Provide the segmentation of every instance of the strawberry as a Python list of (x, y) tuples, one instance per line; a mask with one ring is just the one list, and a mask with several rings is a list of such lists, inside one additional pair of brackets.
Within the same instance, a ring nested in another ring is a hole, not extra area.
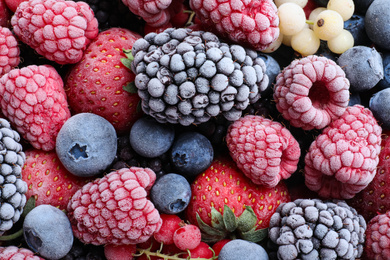
[(22, 179), (27, 183), (28, 187), (26, 194), (27, 199), (34, 195), (36, 201), (36, 205), (47, 204), (57, 207), (62, 210), (65, 209), (70, 199), (77, 190), (85, 184), (86, 180), (77, 177), (68, 172), (61, 163), (54, 151), (46, 152), (36, 149), (30, 149), (25, 152), (26, 156), (26, 161), (22, 171)]
[(382, 137), (381, 150), (379, 157), (379, 161), (378, 165), (376, 169), (376, 174), (372, 181), (368, 185), (365, 189), (358, 193), (351, 199), (347, 202), (354, 208), (364, 217), (367, 222), (380, 213), (385, 214), (390, 208), (390, 188), (388, 184), (390, 183), (390, 140), (389, 136), (390, 132), (386, 131)]
[[(202, 237), (202, 241), (206, 241), (215, 242), (221, 239), (229, 237), (229, 232), (238, 231), (240, 236), (251, 241), (256, 234), (252, 233), (254, 229), (258, 230), (263, 229), (268, 227), (270, 219), (278, 206), (282, 203), (290, 201), (290, 197), (286, 186), (283, 181), (273, 188), (257, 185), (252, 182), (240, 171), (232, 160), (227, 158), (214, 159), (210, 167), (203, 173), (198, 176), (191, 185), (192, 194), (192, 198), (185, 212), (189, 222), (200, 226), (203, 232)], [(223, 221), (219, 221), (222, 219), (221, 212), (225, 220), (225, 213), (231, 216), (227, 218), (233, 219), (233, 224), (228, 227), (221, 227)], [(233, 213), (237, 220), (234, 222)], [(239, 226), (244, 223), (243, 227)], [(213, 233), (215, 235), (207, 235)]]
[(137, 105), (139, 101), (139, 96), (135, 93), (129, 93), (122, 88), (134, 80), (135, 75), (121, 63), (121, 59), (127, 57), (123, 52), (124, 49), (131, 49), (134, 42), (141, 36), (126, 29), (116, 28), (112, 28), (101, 32), (98, 36), (88, 47), (81, 61), (73, 66), (67, 75), (64, 83), (69, 105), (73, 113), (89, 112), (94, 113), (103, 117), (111, 123), (118, 132), (124, 132), (128, 131), (133, 123), (141, 114), (137, 110)]

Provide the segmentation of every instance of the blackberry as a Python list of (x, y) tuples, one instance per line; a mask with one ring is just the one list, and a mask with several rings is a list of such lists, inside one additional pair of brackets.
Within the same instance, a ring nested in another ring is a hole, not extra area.
[(68, 254), (64, 257), (59, 260), (106, 260), (106, 258), (104, 254), (104, 247), (102, 246), (97, 246), (90, 244), (84, 244), (77, 239), (75, 239), (72, 247)]
[(348, 259), (350, 260), (360, 258), (362, 254), (365, 240), (364, 234), (367, 226), (363, 217), (357, 213), (355, 209), (351, 207), (344, 201), (339, 200), (327, 201), (322, 201), (319, 199), (297, 199), (296, 201), (281, 204), (271, 218), (269, 228), (269, 249), (273, 251), (270, 255), (271, 259), (277, 258), (281, 260), (288, 259), (290, 260), (295, 259)]
[(10, 124), (6, 119), (0, 118), (0, 193), (1, 197), (0, 202), (0, 236), (6, 231), (11, 229), (14, 223), (18, 221), (23, 211), (23, 209), (26, 203), (26, 198), (25, 194), (27, 190), (27, 184), (22, 179), (21, 172), (22, 174), (22, 168), (26, 160), (20, 140), (21, 140), (19, 133), (12, 129)]
[(227, 120), (232, 121), (236, 120), (242, 116), (242, 112), (249, 104), (258, 101), (262, 91), (267, 88), (269, 80), (265, 73), (266, 67), (264, 62), (258, 55), (256, 51), (238, 45), (221, 42), (217, 36), (211, 32), (197, 31), (182, 28), (178, 29), (170, 28), (160, 33), (150, 33), (135, 42), (132, 49), (132, 54), (134, 58), (131, 63), (131, 69), (136, 74), (135, 85), (142, 100), (141, 105), (143, 111), (161, 123), (181, 124), (185, 126), (207, 122), (210, 118), (222, 114)]
[(139, 167), (148, 168), (152, 169), (156, 174), (157, 178), (158, 178), (167, 173), (171, 172), (172, 169), (169, 157), (169, 153), (167, 152), (159, 156), (154, 158), (150, 158), (144, 157), (136, 153), (131, 146), (129, 136), (128, 134), (118, 137), (118, 143), (117, 154), (115, 159), (111, 167), (114, 170), (118, 170), (122, 168), (129, 168), (133, 166)]

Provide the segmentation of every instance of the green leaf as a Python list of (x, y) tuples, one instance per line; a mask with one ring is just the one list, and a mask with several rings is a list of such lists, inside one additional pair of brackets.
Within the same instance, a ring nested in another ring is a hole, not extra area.
[(12, 234), (0, 236), (0, 241), (8, 241), (16, 239), (22, 236), (23, 234), (23, 228), (22, 228), (16, 232)]
[(230, 232), (234, 232), (236, 230), (237, 226), (237, 221), (236, 217), (231, 209), (226, 204), (224, 207), (223, 218), (223, 220), (225, 227), (226, 230)]
[(242, 239), (257, 243), (258, 242), (262, 241), (263, 239), (267, 237), (268, 233), (268, 228), (260, 229), (256, 230), (256, 227), (255, 226), (252, 230), (245, 232), (240, 233), (240, 236)]
[(140, 100), (137, 105), (136, 111), (137, 113), (141, 113), (142, 111), (142, 107), (141, 102), (143, 101)]
[(215, 243), (225, 238), (225, 236), (220, 236), (210, 235), (205, 233), (201, 233), (201, 241), (207, 243)]
[(134, 82), (131, 82), (129, 83), (125, 86), (121, 87), (124, 88), (122, 89), (130, 93), (134, 94), (138, 93), (138, 91), (137, 87), (136, 87)]
[(237, 229), (241, 232), (245, 232), (249, 231), (254, 227), (256, 226), (257, 222), (257, 217), (253, 210), (251, 206), (246, 206), (246, 208), (242, 214), (238, 217), (238, 225)]
[(219, 230), (210, 226), (203, 221), (200, 217), (198, 213), (196, 213), (196, 217), (198, 225), (202, 232), (203, 232), (208, 235), (216, 237), (224, 237), (226, 236), (226, 232), (222, 231), (224, 230)]
[(223, 219), (223, 217), (221, 213), (213, 207), (211, 209), (211, 226), (215, 228), (220, 230), (224, 230), (225, 229)]
[(132, 54), (132, 50), (130, 49), (127, 50), (123, 49), (123, 53), (126, 55), (127, 59), (128, 59), (132, 62), (134, 60), (134, 56)]
[(124, 66), (131, 70), (131, 65), (132, 61), (129, 59), (125, 58), (121, 58), (121, 61)]
[(35, 206), (35, 197), (33, 196), (31, 196), (27, 201), (23, 209), (22, 216), (23, 219)]

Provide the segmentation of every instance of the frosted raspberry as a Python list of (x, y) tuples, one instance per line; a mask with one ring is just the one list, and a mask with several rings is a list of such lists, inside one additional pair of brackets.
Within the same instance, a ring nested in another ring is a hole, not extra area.
[(0, 259), (5, 260), (43, 260), (45, 259), (38, 256), (35, 253), (28, 249), (24, 248), (19, 248), (15, 246), (9, 246), (5, 247), (0, 247)]
[(4, 74), (9, 72), (10, 70), (18, 65), (20, 61), (20, 49), (19, 51), (18, 43), (16, 39), (12, 33), (8, 28), (0, 26), (0, 76), (4, 75)]
[(129, 8), (131, 12), (143, 18), (149, 26), (154, 27), (162, 27), (168, 24), (170, 20), (179, 10), (178, 6), (183, 3), (183, 0), (122, 0), (123, 3)]
[(161, 217), (151, 201), (147, 198), (148, 192), (155, 181), (156, 177), (155, 173), (151, 169), (145, 168), (131, 167), (133, 168), (125, 168), (112, 172), (101, 178), (88, 183), (75, 193), (68, 205), (68, 216), (72, 224), (74, 234), (78, 239), (84, 243), (98, 245), (109, 244), (118, 245), (143, 243), (153, 236), (153, 234), (159, 230), (162, 224)]
[(321, 129), (329, 125), (331, 121), (337, 118), (343, 114), (349, 102), (349, 88), (350, 84), (343, 70), (333, 61), (325, 57), (312, 55), (301, 59), (296, 59), (277, 76), (274, 91), (274, 97), (276, 104), (278, 110), (286, 120), (289, 120), (292, 126), (301, 128), (305, 130), (317, 129)]
[(83, 53), (90, 41), (98, 35), (98, 23), (91, 8), (83, 1), (78, 2), (62, 0), (30, 0), (21, 2), (16, 11), (11, 19), (11, 23), (15, 33), (22, 41), (37, 51), (37, 53), (48, 59), (56, 62), (60, 64), (72, 64), (81, 60)]
[(322, 132), (311, 145), (305, 157), (305, 183), (309, 189), (315, 191), (322, 197), (326, 198), (347, 199), (351, 198), (357, 193), (364, 189), (372, 180), (376, 173), (376, 168), (378, 164), (381, 147), (381, 136), (382, 130), (373, 116), (370, 110), (360, 105), (346, 107), (345, 113), (341, 117), (334, 121), (326, 128)]
[(284, 127), (278, 122), (255, 115), (247, 115), (234, 122), (228, 129), (226, 140), (229, 151), (232, 158), (247, 177), (248, 177), (256, 184), (264, 185), (268, 187), (275, 187), (281, 179), (288, 179), (296, 170), (300, 155), (300, 148), (298, 143), (289, 130)]
[(272, 0), (233, 0), (229, 1), (201, 0), (190, 0), (190, 6), (206, 29), (213, 31), (221, 36), (226, 37), (234, 42), (248, 45), (252, 48), (258, 50), (264, 50), (279, 37), (279, 19), (276, 6)]
[(55, 68), (49, 65), (32, 65), (19, 69), (14, 69), (0, 78), (0, 104), (1, 112), (9, 119), (16, 129), (34, 148), (49, 151), (54, 149), (57, 135), (65, 121), (70, 118), (70, 114), (61, 76), (58, 73)]
[(365, 259), (369, 259), (384, 260), (390, 259), (390, 211), (387, 211), (387, 213), (378, 215), (373, 218), (368, 222), (366, 232), (365, 231), (366, 237), (366, 242), (365, 246), (364, 253), (366, 257)]

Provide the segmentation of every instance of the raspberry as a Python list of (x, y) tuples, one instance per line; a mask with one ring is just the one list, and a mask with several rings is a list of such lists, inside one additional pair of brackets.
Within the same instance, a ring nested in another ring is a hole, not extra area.
[(191, 224), (187, 224), (177, 229), (173, 235), (173, 239), (175, 246), (181, 250), (185, 250), (189, 249), (190, 250), (194, 249), (199, 246), (199, 245), (201, 241), (201, 232), (198, 226), (196, 226)]
[(183, 0), (163, 0), (159, 1), (153, 0), (122, 0), (123, 3), (129, 8), (131, 12), (143, 18), (149, 26), (154, 27), (161, 27), (169, 23), (170, 19), (180, 10), (175, 10), (177, 6), (183, 3)]
[(0, 247), (0, 259), (5, 260), (44, 260), (44, 258), (42, 258), (34, 254), (35, 253), (30, 250), (25, 248), (19, 248), (15, 246), (10, 246), (6, 247)]
[(278, 122), (267, 119), (261, 116), (253, 115), (248, 115), (234, 122), (228, 129), (226, 137), (226, 142), (232, 158), (247, 177), (249, 177), (255, 184), (264, 185), (268, 187), (275, 187), (281, 179), (288, 179), (296, 170), (300, 155), (300, 148), (298, 143), (289, 131)]
[(66, 120), (70, 118), (70, 114), (61, 76), (58, 73), (55, 68), (49, 65), (32, 65), (19, 69), (14, 69), (0, 78), (0, 105), (2, 113), (9, 119), (16, 129), (34, 148), (49, 151), (54, 149), (57, 134)]
[(37, 53), (48, 59), (56, 62), (60, 64), (71, 64), (76, 63), (82, 59), (83, 53), (90, 41), (98, 35), (98, 23), (91, 8), (84, 2), (79, 2), (60, 0), (30, 0), (21, 2), (11, 20), (12, 25), (15, 33), (22, 41), (37, 51)]
[(75, 193), (68, 205), (68, 216), (71, 221), (74, 234), (80, 241), (84, 243), (97, 245), (110, 244), (117, 245), (142, 243), (148, 240), (154, 233), (160, 229), (162, 221), (158, 212), (152, 203), (147, 197), (147, 193), (154, 183), (156, 176), (154, 172), (147, 168), (131, 167), (133, 168), (124, 168), (110, 173), (99, 179), (88, 183)]
[(342, 115), (348, 105), (349, 99), (349, 88), (350, 84), (343, 70), (333, 61), (325, 57), (321, 57), (313, 55), (304, 58), (295, 60), (289, 65), (277, 76), (274, 91), (274, 97), (276, 104), (278, 110), (286, 120), (290, 121), (291, 125), (295, 127), (299, 127), (305, 130), (321, 129), (329, 125), (331, 121)]
[(376, 216), (369, 221), (367, 225), (366, 236), (366, 244), (364, 253), (367, 258), (365, 259), (372, 259), (381, 260), (390, 259), (390, 245), (389, 241), (390, 237), (389, 238), (390, 224), (390, 211), (388, 211), (384, 214), (380, 214)]
[(260, 0), (246, 1), (242, 0), (234, 1), (195, 0), (190, 0), (190, 8), (194, 11), (204, 27), (209, 31), (214, 31), (219, 35), (227, 38), (236, 43), (245, 44), (256, 50), (264, 50), (279, 37), (279, 19), (276, 6), (272, 0)]
[(311, 145), (305, 157), (305, 182), (308, 188), (316, 192), (322, 197), (328, 198), (347, 199), (351, 198), (357, 193), (364, 189), (373, 179), (376, 173), (376, 168), (378, 164), (381, 147), (381, 134), (382, 130), (373, 116), (370, 110), (360, 105), (354, 105), (347, 108), (345, 112), (341, 117), (334, 121), (326, 128), (322, 132)]
[(18, 43), (16, 39), (12, 33), (8, 28), (0, 26), (0, 76), (1, 76), (9, 72), (10, 70), (18, 65), (20, 61), (20, 56), (19, 58), (20, 51), (18, 45)]

